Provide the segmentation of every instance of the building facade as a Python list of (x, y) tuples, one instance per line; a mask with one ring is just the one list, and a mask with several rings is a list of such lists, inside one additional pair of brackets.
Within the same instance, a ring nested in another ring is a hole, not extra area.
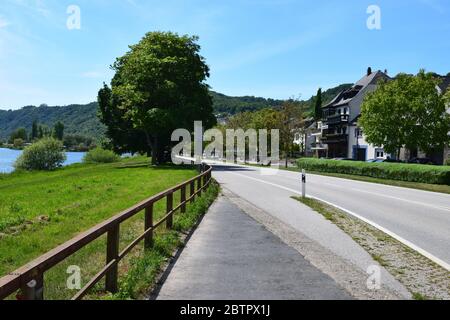
[(352, 88), (345, 90), (340, 93), (329, 103), (323, 107), (323, 116), (322, 127), (321, 146), (326, 146), (326, 153), (328, 158), (339, 158), (352, 159), (362, 161), (366, 161), (370, 159), (386, 159), (388, 155), (384, 151), (382, 146), (375, 146), (367, 142), (362, 131), (357, 125), (357, 121), (361, 113), (361, 105), (366, 94), (376, 90), (378, 81), (383, 80), (389, 81), (391, 78), (381, 71), (373, 72), (369, 73), (355, 84)]

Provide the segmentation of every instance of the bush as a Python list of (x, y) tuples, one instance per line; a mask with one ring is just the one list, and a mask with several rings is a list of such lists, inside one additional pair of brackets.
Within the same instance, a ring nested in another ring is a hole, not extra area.
[(16, 139), (15, 138), (13, 144), (15, 148), (19, 148), (23, 146), (24, 142), (24, 140), (19, 138)]
[(83, 161), (86, 163), (111, 163), (116, 162), (120, 160), (120, 156), (119, 156), (112, 151), (103, 149), (101, 148), (96, 148), (85, 154)]
[(376, 178), (415, 182), (434, 184), (450, 185), (450, 168), (443, 166), (437, 166), (413, 164), (389, 163), (373, 163), (346, 161), (342, 161), (319, 159), (299, 159), (297, 162), (298, 168), (318, 172), (348, 174), (353, 175), (366, 176)]
[(35, 143), (30, 146), (25, 148), (22, 154), (16, 161), (14, 165), (15, 169), (30, 170), (53, 170), (59, 167), (63, 164), (66, 159), (66, 156), (63, 150), (62, 142), (52, 138), (44, 138)]

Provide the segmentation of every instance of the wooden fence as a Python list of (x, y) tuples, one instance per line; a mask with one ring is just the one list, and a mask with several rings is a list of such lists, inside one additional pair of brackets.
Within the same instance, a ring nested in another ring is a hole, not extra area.
[[(106, 265), (71, 299), (78, 300), (83, 298), (91, 288), (95, 286), (105, 276), (105, 290), (115, 294), (118, 290), (118, 263), (137, 245), (143, 240), (145, 248), (151, 248), (153, 243), (154, 230), (165, 222), (167, 230), (173, 227), (173, 216), (176, 211), (186, 212), (186, 204), (194, 202), (196, 197), (200, 197), (203, 191), (207, 189), (211, 183), (211, 167), (202, 164), (201, 174), (179, 185), (158, 194), (122, 212), (79, 235), (4, 277), (0, 279), (0, 299), (4, 299), (20, 289), (19, 298), (25, 300), (44, 300), (44, 273), (62, 261), (75, 253), (101, 236), (107, 233), (106, 258)], [(119, 244), (120, 224), (142, 211), (145, 211), (145, 217), (144, 232), (119, 253)], [(154, 222), (153, 210), (155, 202), (166, 199), (166, 214), (160, 221)], [(174, 195), (176, 191), (180, 191), (180, 204), (175, 207), (173, 203)], [(189, 190), (189, 198), (186, 197)]]

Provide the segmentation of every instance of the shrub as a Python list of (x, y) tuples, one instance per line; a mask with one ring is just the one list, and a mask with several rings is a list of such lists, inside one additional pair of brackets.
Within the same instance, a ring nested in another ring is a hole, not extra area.
[(25, 148), (22, 154), (16, 161), (14, 165), (16, 169), (29, 170), (53, 170), (61, 166), (66, 159), (66, 156), (63, 150), (62, 142), (52, 138), (44, 138), (35, 143), (30, 146)]
[(15, 140), (14, 138), (13, 144), (15, 148), (19, 148), (23, 146), (24, 142), (24, 140), (20, 138), (16, 138)]
[(88, 152), (84, 157), (83, 161), (86, 163), (111, 163), (116, 162), (120, 160), (120, 156), (119, 156), (112, 151), (103, 149), (98, 147)]
[(413, 164), (389, 163), (373, 163), (346, 161), (342, 161), (319, 159), (299, 159), (297, 162), (298, 168), (318, 172), (347, 174), (365, 176), (376, 178), (435, 184), (450, 185), (450, 168), (443, 166), (436, 166)]

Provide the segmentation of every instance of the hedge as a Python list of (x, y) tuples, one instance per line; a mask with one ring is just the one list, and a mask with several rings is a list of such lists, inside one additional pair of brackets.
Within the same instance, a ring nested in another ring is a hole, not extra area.
[(103, 149), (98, 147), (86, 153), (83, 159), (83, 162), (88, 163), (112, 163), (117, 162), (120, 160), (120, 156), (119, 156), (112, 151)]
[(347, 174), (371, 177), (376, 178), (433, 184), (450, 185), (450, 167), (442, 166), (437, 166), (414, 164), (388, 163), (371, 163), (351, 161), (330, 160), (320, 159), (297, 159), (297, 166), (301, 169), (318, 172)]

